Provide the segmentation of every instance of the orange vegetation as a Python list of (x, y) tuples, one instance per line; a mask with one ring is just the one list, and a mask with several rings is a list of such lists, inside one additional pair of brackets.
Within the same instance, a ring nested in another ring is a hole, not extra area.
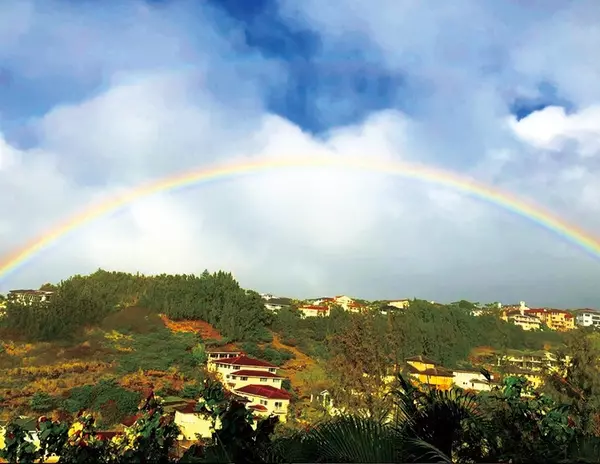
[(137, 372), (126, 375), (120, 379), (120, 385), (125, 388), (133, 391), (144, 392), (150, 389), (156, 390), (160, 390), (166, 387), (176, 390), (180, 390), (183, 388), (184, 384), (183, 376), (175, 371), (169, 372), (155, 371), (151, 371)]
[(165, 315), (160, 316), (166, 327), (175, 332), (191, 332), (200, 335), (203, 340), (213, 339), (214, 340), (221, 340), (222, 338), (221, 334), (210, 324), (204, 321), (198, 320), (175, 321), (171, 320)]

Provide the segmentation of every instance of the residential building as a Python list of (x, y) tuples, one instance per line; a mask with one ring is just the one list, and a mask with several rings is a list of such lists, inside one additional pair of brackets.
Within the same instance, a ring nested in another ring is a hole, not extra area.
[(267, 416), (274, 415), (278, 417), (281, 422), (286, 422), (291, 396), (287, 391), (268, 385), (246, 385), (234, 389), (235, 393), (246, 398), (249, 402), (248, 408), (256, 412), (257, 415)]
[(193, 401), (178, 407), (175, 411), (174, 422), (180, 429), (180, 433), (179, 440), (184, 440), (195, 441), (202, 438), (207, 439), (212, 438), (212, 418), (204, 416), (195, 412), (197, 402)]
[(217, 349), (210, 349), (206, 351), (207, 357), (209, 362), (221, 359), (227, 359), (239, 357), (243, 352), (232, 349), (226, 349), (226, 347), (222, 347)]
[(538, 330), (540, 329), (542, 324), (540, 319), (538, 317), (531, 315), (518, 313), (516, 314), (512, 314), (508, 316), (508, 321), (509, 321), (525, 330), (525, 331)]
[(480, 372), (469, 370), (453, 369), (453, 384), (465, 390), (484, 391), (489, 391), (492, 389), (493, 383), (488, 382), (484, 375)]
[(540, 309), (530, 309), (525, 312), (528, 315), (532, 315), (538, 317), (542, 323), (546, 324), (550, 329), (560, 331), (567, 331), (575, 328), (575, 317), (570, 312), (556, 309), (538, 308)]
[(434, 361), (423, 356), (417, 356), (406, 359), (408, 375), (421, 384), (432, 386), (442, 390), (447, 390), (452, 387), (454, 376), (453, 372), (443, 367)]
[(277, 373), (278, 368), (272, 364), (265, 361), (251, 358), (243, 354), (237, 357), (209, 359), (207, 368), (210, 372), (215, 372), (226, 388), (249, 401), (249, 408), (255, 411), (257, 415), (265, 416), (272, 415), (278, 416), (281, 421), (285, 423), (291, 395), (286, 391), (282, 389), (282, 383), (285, 378)]
[(312, 305), (304, 305), (298, 308), (301, 313), (303, 317), (308, 317), (329, 316), (330, 312), (330, 308), (328, 306)]
[(54, 293), (53, 291), (46, 291), (29, 289), (27, 290), (12, 290), (8, 292), (7, 298), (9, 301), (13, 301), (22, 304), (30, 304), (33, 302), (49, 302), (51, 298)]
[(384, 300), (384, 302), (388, 305), (386, 306), (391, 306), (396, 308), (399, 309), (406, 309), (409, 305), (411, 300), (407, 299), (399, 299), (397, 300)]
[[(513, 368), (534, 372), (539, 372), (545, 369), (552, 370), (560, 367), (560, 363), (556, 355), (548, 351), (541, 351), (524, 353), (516, 351), (511, 351), (505, 355), (497, 357), (497, 365), (500, 366), (504, 365)], [(568, 357), (564, 360), (568, 361)]]
[(594, 310), (590, 310), (586, 309), (587, 310), (582, 310), (577, 313), (576, 317), (576, 321), (577, 325), (584, 327), (600, 327), (600, 312)]

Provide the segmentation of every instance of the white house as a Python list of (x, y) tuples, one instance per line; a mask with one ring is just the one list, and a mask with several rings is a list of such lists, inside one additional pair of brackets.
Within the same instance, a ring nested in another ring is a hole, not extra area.
[(298, 308), (301, 313), (302, 313), (302, 317), (312, 317), (325, 316), (329, 316), (330, 312), (330, 308), (326, 306), (312, 305), (305, 305)]
[(228, 350), (224, 349), (215, 349), (207, 350), (206, 352), (208, 359), (208, 363), (221, 359), (228, 359), (238, 357), (243, 353), (240, 351), (232, 350)]
[(267, 416), (274, 415), (278, 417), (281, 422), (286, 422), (291, 395), (287, 391), (268, 385), (257, 385), (246, 385), (242, 387), (235, 388), (234, 392), (239, 395), (244, 397), (249, 401), (248, 408), (254, 410), (257, 415)]
[(38, 290), (29, 289), (25, 290), (10, 290), (7, 296), (7, 300), (22, 304), (30, 304), (35, 301), (36, 302), (49, 302), (51, 298), (54, 293), (53, 291), (46, 291)]
[(207, 369), (212, 372), (216, 372), (221, 377), (224, 382), (229, 382), (230, 378), (229, 376), (236, 371), (244, 369), (249, 369), (255, 371), (261, 371), (276, 374), (277, 370), (277, 366), (262, 360), (254, 359), (243, 354), (236, 357), (225, 358), (221, 359), (209, 359)]
[(595, 311), (591, 310), (585, 310), (578, 313), (576, 317), (576, 321), (577, 325), (584, 327), (600, 327), (600, 312)]
[(269, 385), (278, 388), (282, 388), (282, 381), (286, 378), (278, 374), (262, 370), (241, 369), (226, 375), (226, 380), (231, 386), (234, 389), (240, 388), (244, 386), (253, 384), (260, 385)]
[(453, 370), (453, 383), (457, 386), (466, 390), (485, 391), (490, 391), (492, 387), (481, 372), (456, 369), (458, 370)]

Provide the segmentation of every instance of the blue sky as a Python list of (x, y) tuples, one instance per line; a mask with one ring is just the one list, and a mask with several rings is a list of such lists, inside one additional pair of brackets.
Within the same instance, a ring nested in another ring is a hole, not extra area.
[[(597, 3), (551, 0), (543, 5), (464, 0), (442, 5), (425, 2), (376, 0), (376, 9), (359, 0), (334, 2), (281, 0), (193, 2), (189, 0), (85, 2), (17, 0), (0, 5), (0, 200), (8, 219), (0, 228), (0, 256), (96, 201), (152, 179), (217, 163), (253, 158), (292, 156), (354, 156), (417, 163), (466, 175), (543, 206), (568, 222), (600, 237), (600, 186), (599, 65), (593, 57), (600, 44)], [(243, 284), (264, 291), (301, 296), (348, 293), (369, 298), (421, 297), (438, 300), (458, 299), (519, 301), (560, 306), (600, 306), (595, 286), (600, 273), (599, 261), (554, 235), (506, 211), (436, 185), (381, 176), (298, 170), (275, 172), (147, 198), (66, 238), (19, 270), (0, 280), (0, 289), (34, 285), (102, 267), (147, 272), (195, 272), (204, 268), (232, 270)]]

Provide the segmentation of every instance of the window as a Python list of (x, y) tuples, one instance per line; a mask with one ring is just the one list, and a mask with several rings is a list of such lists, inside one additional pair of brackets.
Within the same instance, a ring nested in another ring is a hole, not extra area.
[(260, 404), (263, 405), (265, 405), (265, 407), (268, 403), (266, 400), (260, 400)]
[(280, 379), (273, 379), (273, 383), (277, 383), (279, 380)]
[(240, 366), (234, 366), (233, 369), (235, 370), (239, 370), (240, 368)]
[(277, 401), (273, 404), (275, 404), (275, 408), (280, 409), (282, 408), (282, 402), (278, 401)]
[(242, 381), (247, 381), (248, 379), (248, 377), (244, 377), (246, 376), (242, 377), (239, 379)]
[(260, 378), (260, 382), (267, 382), (267, 378)]
[(275, 373), (276, 372), (276, 368), (269, 368), (268, 371), (272, 373)]
[(226, 376), (227, 379), (231, 378), (235, 380), (237, 378), (234, 376), (232, 376), (228, 374)]

